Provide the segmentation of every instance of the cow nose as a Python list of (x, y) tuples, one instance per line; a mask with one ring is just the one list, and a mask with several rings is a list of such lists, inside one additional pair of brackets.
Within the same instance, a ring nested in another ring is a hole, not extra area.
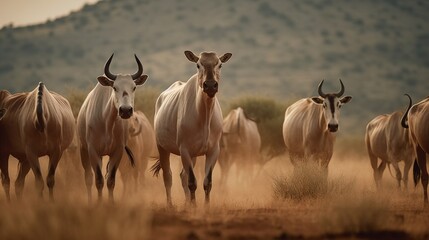
[(205, 81), (203, 84), (203, 91), (209, 95), (209, 97), (212, 97), (217, 93), (218, 89), (218, 83), (216, 81), (212, 80), (210, 81)]
[(129, 106), (121, 106), (119, 109), (119, 116), (124, 119), (127, 119), (131, 117), (133, 113), (133, 108)]
[(328, 128), (330, 132), (336, 132), (338, 129), (338, 124), (328, 124)]

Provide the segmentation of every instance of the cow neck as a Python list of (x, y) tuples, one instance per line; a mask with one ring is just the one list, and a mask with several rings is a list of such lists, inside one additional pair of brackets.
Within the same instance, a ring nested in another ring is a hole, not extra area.
[(211, 98), (206, 95), (201, 89), (198, 85), (198, 81), (196, 81), (197, 86), (196, 87), (197, 91), (196, 102), (196, 106), (198, 113), (198, 115), (204, 128), (204, 132), (208, 134), (205, 136), (209, 136), (210, 132), (210, 128), (211, 120), (213, 113), (214, 106), (216, 97)]
[(106, 129), (113, 129), (116, 119), (117, 121), (118, 115), (118, 110), (115, 105), (114, 100), (115, 102), (115, 97), (113, 93), (113, 89), (112, 91), (111, 89), (112, 93), (104, 109), (103, 114), (103, 118), (102, 120), (106, 121)]

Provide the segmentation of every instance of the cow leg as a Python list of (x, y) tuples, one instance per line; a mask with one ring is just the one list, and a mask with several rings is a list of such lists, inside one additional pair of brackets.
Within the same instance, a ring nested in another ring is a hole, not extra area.
[(394, 166), (397, 181), (398, 185), (398, 189), (402, 188), (401, 187), (402, 174), (401, 174), (397, 160), (393, 160), (392, 163), (393, 168)]
[(222, 187), (225, 187), (228, 179), (229, 174), (231, 167), (232, 164), (229, 156), (225, 156), (222, 160), (223, 161), (219, 161), (219, 165), (221, 169), (221, 183), (220, 183)]
[(91, 168), (90, 160), (88, 154), (88, 150), (85, 148), (81, 147), (80, 150), (81, 155), (81, 159), (82, 167), (84, 168), (85, 182), (87, 190), (88, 200), (89, 204), (91, 202), (92, 198), (92, 191), (91, 191), (93, 183), (93, 172)]
[(112, 203), (114, 199), (113, 194), (113, 193), (115, 185), (116, 173), (120, 163), (123, 153), (124, 155), (124, 150), (123, 152), (124, 147), (120, 147), (119, 149), (110, 156), (109, 162), (107, 170), (107, 186), (109, 193), (109, 199)]
[(6, 195), (7, 200), (10, 201), (10, 181), (8, 169), (8, 161), (9, 155), (7, 154), (1, 154), (0, 159), (0, 168), (2, 184)]
[(95, 150), (90, 147), (88, 152), (88, 156), (91, 164), (92, 170), (94, 171), (95, 175), (95, 183), (98, 193), (98, 201), (100, 202), (102, 199), (102, 190), (104, 186), (104, 179), (102, 173), (101, 166), (102, 168), (102, 157), (97, 154)]
[(425, 207), (428, 206), (428, 195), (427, 191), (428, 183), (428, 173), (426, 163), (426, 154), (422, 148), (418, 145), (416, 148), (417, 157), (417, 161), (421, 171), (421, 181), (423, 189), (424, 195), (424, 205)]
[(15, 193), (18, 200), (21, 200), (22, 198), (22, 194), (25, 182), (25, 178), (28, 173), (30, 169), (30, 166), (27, 160), (20, 160), (18, 167), (19, 169), (17, 178), (15, 182)]
[[(185, 170), (182, 168), (180, 175), (182, 186), (184, 190), (186, 202), (190, 202), (190, 191), (188, 185), (188, 176)], [(192, 167), (194, 168), (196, 163), (196, 158), (194, 157), (195, 158), (191, 158), (192, 163)]]
[(219, 145), (216, 145), (211, 151), (206, 154), (205, 174), (204, 185), (205, 197), (205, 201), (206, 205), (208, 205), (210, 201), (210, 194), (212, 187), (212, 173), (217, 160), (219, 155)]
[(40, 166), (39, 160), (37, 156), (27, 151), (27, 159), (30, 166), (34, 174), (35, 178), (36, 189), (39, 191), (40, 197), (43, 197), (43, 193), (44, 183), (41, 171)]
[(188, 185), (188, 176), (183, 167), (180, 174), (180, 176), (182, 185), (185, 195), (186, 202), (190, 202), (190, 191)]
[(55, 183), (55, 175), (56, 169), (61, 158), (62, 154), (62, 152), (58, 149), (55, 153), (49, 156), (49, 161), (48, 174), (46, 179), (47, 185), (49, 189), (49, 193), (50, 199), (52, 202), (54, 199), (53, 190)]
[(408, 179), (409, 171), (412, 165), (413, 161), (412, 159), (408, 159), (408, 161), (406, 158), (405, 162), (403, 174), (403, 180), (405, 189), (408, 190)]
[(163, 172), (163, 177), (165, 189), (166, 189), (167, 203), (168, 206), (172, 206), (171, 192), (172, 182), (172, 174), (170, 166), (170, 153), (162, 148), (162, 147), (158, 145), (159, 157), (161, 168)]
[(379, 165), (377, 169), (374, 173), (374, 176), (376, 184), (378, 191), (381, 187), (381, 181), (383, 173), (387, 165), (386, 163), (387, 162), (382, 159), (380, 164)]
[(195, 206), (195, 192), (197, 188), (197, 183), (195, 175), (193, 169), (192, 159), (189, 153), (186, 148), (181, 147), (180, 150), (180, 154), (182, 162), (182, 165), (186, 175), (188, 178), (188, 186), (190, 193), (190, 198), (191, 204)]
[(378, 168), (378, 158), (373, 154), (369, 148), (368, 149), (368, 153), (372, 169), (373, 169), (373, 175), (377, 190), (380, 186), (380, 181), (381, 177), (379, 177)]

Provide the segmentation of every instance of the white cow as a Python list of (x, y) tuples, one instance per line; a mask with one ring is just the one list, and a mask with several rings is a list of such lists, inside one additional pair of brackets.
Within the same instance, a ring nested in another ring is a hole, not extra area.
[(428, 172), (426, 162), (426, 155), (429, 154), (429, 97), (428, 97), (417, 103), (411, 106), (411, 100), (410, 95), (406, 94), (409, 98), (410, 102), (409, 106), (402, 119), (401, 123), (404, 128), (409, 128), (410, 137), (416, 152), (417, 160), (418, 165), (417, 166), (421, 169), (414, 169), (414, 176), (415, 180), (421, 173), (421, 179), (424, 195), (424, 205), (427, 206), (428, 204), (428, 195), (427, 191), (428, 183)]
[[(385, 170), (386, 164), (392, 164), (395, 170), (399, 189), (401, 184), (401, 178), (404, 182), (405, 187), (407, 187), (408, 179), (408, 174), (414, 159), (415, 159), (415, 155), (413, 146), (409, 137), (408, 129), (403, 128), (400, 123), (403, 114), (400, 110), (395, 112), (378, 116), (369, 122), (366, 128), (365, 140), (369, 157), (374, 173), (374, 178), (377, 188), (379, 188), (383, 172)], [(403, 174), (402, 178), (398, 164), (402, 159), (405, 164)], [(378, 166), (378, 159), (382, 160)]]
[(149, 159), (154, 158), (158, 156), (157, 150), (154, 130), (151, 124), (143, 112), (139, 111), (135, 111), (134, 116), (130, 119), (129, 128), (128, 146), (134, 154), (135, 160), (135, 168), (125, 159), (125, 154), (119, 166), (119, 169), (124, 186), (124, 193), (126, 194), (130, 193), (132, 188), (136, 192), (140, 179), (140, 184), (142, 184), (145, 176)]
[(128, 119), (133, 115), (134, 97), (136, 86), (141, 85), (145, 82), (148, 76), (143, 74), (143, 66), (135, 54), (138, 70), (135, 74), (113, 74), (108, 70), (113, 56), (113, 53), (106, 63), (104, 69), (105, 76), (98, 76), (98, 83), (86, 98), (80, 110), (77, 121), (80, 146), (81, 159), (85, 172), (85, 179), (89, 201), (91, 201), (91, 191), (93, 180), (93, 170), (95, 174), (96, 185), (98, 192), (98, 199), (101, 200), (104, 183), (103, 177), (101, 169), (102, 165), (102, 156), (109, 155), (109, 160), (107, 172), (107, 185), (109, 192), (109, 199), (113, 201), (113, 194), (116, 172), (125, 149), (131, 161), (133, 161), (132, 153), (126, 147), (128, 136)]
[(283, 136), (286, 147), (289, 152), (291, 162), (295, 167), (299, 162), (312, 160), (319, 164), (325, 172), (327, 178), (328, 165), (332, 156), (335, 139), (335, 133), (338, 129), (339, 123), (339, 112), (341, 106), (349, 102), (353, 98), (350, 96), (341, 97), (345, 90), (342, 82), (340, 79), (341, 89), (338, 93), (330, 93), (326, 94), (322, 92), (323, 79), (318, 88), (319, 97), (305, 98), (296, 102), (286, 109), (283, 127)]
[(176, 82), (163, 92), (162, 92), (157, 100), (154, 121), (154, 125), (160, 158), (152, 168), (156, 176), (162, 168), (168, 204), (172, 205), (171, 193), (172, 180), (169, 157), (171, 153), (181, 156), (183, 168), (181, 174), (182, 185), (184, 189), (187, 200), (195, 205), (195, 193), (197, 186), (195, 175), (193, 169), (197, 156), (206, 155), (204, 187), (206, 204), (209, 201), (212, 184), (212, 172), (219, 154), (219, 143), (222, 132), (222, 122), (223, 118), (220, 106), (216, 96), (220, 79), (220, 71), (222, 64), (228, 61), (233, 54), (227, 53), (219, 57), (213, 52), (202, 52), (198, 57), (190, 51), (185, 51), (185, 56), (197, 66), (197, 73), (190, 78), (187, 82)]
[(219, 158), (219, 162), (222, 172), (221, 180), (223, 185), (226, 183), (230, 168), (235, 162), (237, 169), (237, 177), (243, 176), (242, 179), (248, 179), (252, 177), (255, 164), (262, 164), (262, 157), (260, 153), (261, 147), (261, 139), (256, 122), (246, 117), (243, 108), (239, 107), (230, 111), (223, 121), (223, 134), (221, 142), (221, 150)]
[(3, 118), (0, 125), (2, 135), (0, 139), (0, 168), (2, 175), (3, 186), (6, 192), (6, 196), (10, 201), (10, 180), (8, 170), (8, 159), (10, 154), (19, 160), (19, 166), (18, 175), (15, 185), (15, 191), (18, 198), (21, 198), (26, 175), (31, 168), (36, 178), (36, 188), (42, 197), (44, 185), (38, 157), (49, 155), (49, 167), (46, 182), (49, 189), (50, 198), (54, 199), (53, 188), (55, 184), (55, 172), (59, 161), (64, 151), (71, 143), (74, 135), (75, 127), (75, 123), (72, 111), (69, 102), (59, 94), (49, 91), (41, 82), (38, 86), (30, 92), (11, 94), (6, 91), (0, 91), (0, 108), (8, 108), (7, 113)]

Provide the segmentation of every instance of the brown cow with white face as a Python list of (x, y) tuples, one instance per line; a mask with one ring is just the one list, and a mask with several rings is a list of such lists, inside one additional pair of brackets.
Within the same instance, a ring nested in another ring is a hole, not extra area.
[(1, 121), (0, 128), (2, 135), (0, 139), (0, 168), (2, 175), (3, 186), (5, 190), (7, 198), (10, 199), (10, 182), (8, 170), (8, 159), (10, 154), (20, 161), (18, 175), (15, 185), (15, 191), (18, 198), (21, 198), (25, 177), (31, 168), (36, 178), (36, 189), (42, 196), (44, 183), (38, 158), (47, 155), (49, 158), (49, 167), (46, 182), (49, 189), (50, 198), (53, 199), (53, 189), (55, 182), (55, 172), (59, 161), (64, 151), (71, 143), (74, 135), (75, 127), (75, 122), (69, 102), (59, 94), (49, 91), (42, 82), (31, 92), (12, 94), (6, 91), (0, 91), (0, 108), (3, 107), (7, 108), (7, 113)]
[(125, 149), (132, 162), (133, 160), (132, 154), (126, 146), (128, 137), (128, 119), (133, 115), (134, 95), (137, 86), (142, 84), (147, 80), (148, 75), (142, 75), (143, 71), (143, 66), (135, 54), (138, 70), (135, 74), (112, 74), (109, 69), (113, 54), (106, 63), (104, 69), (104, 75), (98, 77), (98, 83), (88, 95), (81, 108), (78, 116), (77, 123), (80, 145), (81, 159), (85, 172), (85, 178), (89, 202), (91, 199), (91, 191), (93, 180), (93, 170), (95, 174), (96, 185), (98, 192), (98, 199), (101, 200), (104, 181), (101, 170), (102, 162), (102, 156), (109, 155), (109, 162), (107, 172), (107, 186), (109, 190), (109, 199), (113, 201), (113, 193), (115, 182), (116, 172)]
[(320, 165), (327, 175), (328, 165), (332, 156), (335, 139), (335, 134), (339, 127), (339, 115), (341, 106), (349, 102), (353, 98), (349, 96), (342, 97), (345, 90), (342, 82), (340, 79), (341, 88), (339, 92), (335, 93), (324, 93), (322, 90), (323, 81), (319, 84), (318, 91), (319, 97), (306, 98), (299, 100), (287, 108), (283, 125), (283, 136), (285, 144), (289, 152), (291, 162), (295, 166), (302, 161), (315, 161)]
[(428, 173), (426, 162), (426, 155), (429, 154), (429, 96), (416, 104), (412, 105), (410, 96), (406, 94), (410, 101), (409, 107), (403, 116), (401, 123), (404, 128), (408, 128), (410, 136), (412, 142), (416, 153), (417, 159), (417, 166), (421, 169), (414, 169), (414, 178), (416, 179), (419, 174), (421, 174), (421, 180), (423, 189), (424, 197), (424, 205), (427, 206), (428, 204), (428, 195), (427, 190), (429, 178)]
[(187, 82), (176, 82), (173, 84), (158, 97), (155, 110), (154, 125), (160, 159), (152, 168), (156, 175), (162, 169), (168, 204), (172, 205), (171, 193), (172, 180), (169, 157), (171, 153), (181, 156), (182, 164), (183, 168), (181, 174), (182, 185), (185, 192), (186, 199), (195, 205), (195, 192), (197, 187), (197, 183), (193, 169), (197, 156), (206, 155), (204, 187), (206, 204), (209, 202), (212, 183), (212, 172), (219, 154), (219, 143), (222, 132), (222, 112), (216, 96), (220, 79), (220, 71), (222, 64), (227, 62), (233, 54), (227, 53), (219, 57), (215, 52), (202, 52), (198, 57), (190, 51), (185, 51), (185, 55), (188, 60), (196, 64), (197, 68), (197, 73), (190, 78)]

